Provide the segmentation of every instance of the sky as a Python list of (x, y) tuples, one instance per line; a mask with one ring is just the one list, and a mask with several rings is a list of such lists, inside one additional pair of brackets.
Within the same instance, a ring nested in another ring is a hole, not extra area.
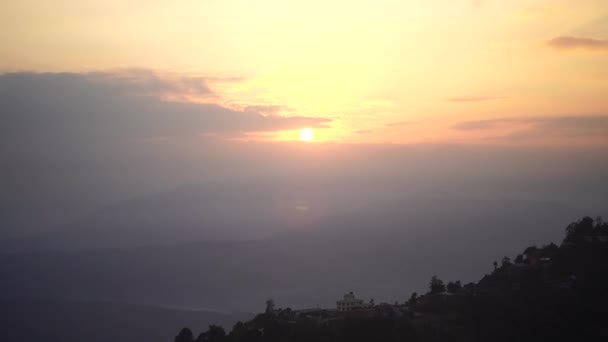
[[(136, 139), (170, 142), (174, 137), (188, 134), (203, 139), (239, 141), (297, 141), (303, 128), (314, 130), (314, 142), (413, 144), (421, 143), (538, 146), (608, 146), (608, 3), (603, 0), (518, 0), (506, 1), (480, 0), (336, 1), (222, 0), (132, 0), (41, 1), (25, 0), (0, 2), (0, 90), (4, 89), (2, 106), (17, 106), (12, 100), (51, 94), (64, 97), (70, 91), (124, 113), (126, 107), (149, 106), (122, 132)], [(71, 116), (64, 109), (55, 120), (67, 120), (68, 125), (88, 125), (83, 119)], [(181, 113), (179, 120), (166, 118)]]
[[(477, 279), (492, 266), (489, 261), (518, 252), (527, 245), (558, 241), (568, 223), (583, 216), (608, 215), (608, 1), (602, 0), (134, 0), (0, 0), (0, 253), (66, 249), (127, 248), (138, 260), (139, 247), (201, 242), (269, 238), (259, 248), (218, 246), (220, 254), (196, 254), (186, 265), (156, 269), (157, 264), (112, 267), (114, 252), (90, 251), (100, 259), (78, 262), (84, 273), (73, 272), (73, 261), (66, 265), (66, 277), (36, 262), (34, 271), (53, 275), (54, 288), (34, 275), (14, 289), (43, 296), (104, 300), (146, 304), (218, 308), (244, 298), (256, 307), (271, 295), (297, 295), (291, 304), (314, 305), (320, 295), (332, 304), (342, 292), (363, 275), (369, 276), (367, 294), (378, 293), (377, 299), (398, 297), (425, 288), (432, 273)], [(220, 261), (237, 277), (214, 289), (228, 290), (226, 300), (207, 290), (199, 265), (223, 274)], [(264, 262), (266, 243), (280, 251), (268, 274), (281, 269), (292, 283), (264, 285), (270, 278), (254, 270)], [(180, 260), (182, 247), (145, 254), (142, 260)], [(316, 260), (322, 260), (349, 277), (319, 277)], [(259, 298), (248, 294), (249, 281), (233, 281), (250, 275), (261, 282)], [(284, 256), (300, 256), (307, 261), (293, 269)], [(168, 279), (175, 297), (167, 296), (166, 281), (138, 283), (141, 279)], [(126, 287), (122, 271), (137, 278), (133, 291)], [(233, 285), (243, 285), (245, 296), (234, 295)], [(151, 278), (130, 270), (151, 269)], [(107, 279), (113, 285), (97, 293)], [(302, 278), (292, 277), (302, 265)], [(404, 276), (397, 281), (381, 277)]]

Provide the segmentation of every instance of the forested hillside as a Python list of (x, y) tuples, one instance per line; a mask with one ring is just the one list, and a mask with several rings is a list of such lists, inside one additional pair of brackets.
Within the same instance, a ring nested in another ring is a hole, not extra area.
[(460, 281), (451, 281), (446, 285), (438, 276), (432, 276), (427, 294), (419, 296), (414, 292), (405, 303), (375, 304), (344, 312), (331, 309), (291, 310), (269, 308), (249, 322), (238, 322), (228, 334), (220, 326), (211, 326), (197, 336), (188, 328), (183, 328), (175, 338), (175, 342), (266, 342), (327, 341), (421, 341), (602, 341), (608, 338), (605, 322), (608, 312), (608, 227), (600, 217), (596, 220), (586, 217), (567, 226), (565, 237), (560, 245), (530, 246), (512, 259), (508, 257), (493, 262), (493, 270), (478, 282), (462, 285)]

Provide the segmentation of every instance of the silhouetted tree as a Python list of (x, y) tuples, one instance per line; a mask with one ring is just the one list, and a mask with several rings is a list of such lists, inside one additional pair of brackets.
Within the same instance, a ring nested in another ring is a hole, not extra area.
[(520, 264), (524, 262), (524, 259), (522, 254), (518, 254), (515, 259), (515, 263), (519, 263)]
[(600, 217), (598, 217), (598, 221), (596, 221), (596, 225), (595, 232), (596, 230), (596, 235), (600, 236), (604, 235), (602, 236), (608, 235), (608, 224), (607, 222), (603, 222), (603, 219)]
[(509, 257), (505, 256), (505, 258), (504, 256), (501, 262), (502, 267), (507, 267), (511, 265), (512, 263), (511, 264), (511, 259)]
[(175, 338), (174, 341), (177, 342), (192, 342), (194, 341), (194, 337), (192, 332), (189, 328), (185, 327), (186, 328), (183, 328)]
[(435, 294), (443, 292), (445, 292), (446, 289), (444, 284), (442, 280), (441, 280), (436, 276), (432, 276), (430, 283), (430, 292), (431, 294)]
[(535, 259), (539, 254), (539, 249), (535, 246), (530, 246), (525, 249), (523, 253), (525, 259), (523, 260), (529, 264), (531, 260)]
[(541, 257), (545, 257), (552, 258), (558, 253), (559, 249), (559, 248), (556, 244), (552, 243), (551, 243), (541, 248), (539, 255)]
[(461, 282), (459, 281), (455, 281), (457, 282), (449, 282), (447, 285), (447, 291), (450, 293), (455, 293), (461, 290), (462, 288)]
[(220, 342), (225, 341), (226, 337), (226, 334), (224, 329), (220, 326), (214, 325), (210, 325), (208, 330), (207, 333), (208, 340), (206, 341), (213, 342)]
[(469, 282), (463, 286), (463, 291), (468, 294), (473, 294), (475, 291), (475, 283), (471, 282)]
[(233, 327), (229, 334), (230, 339), (234, 341), (240, 341), (247, 333), (247, 328), (243, 322), (242, 321), (238, 321)]
[(410, 297), (407, 303), (408, 306), (412, 306), (416, 304), (418, 297), (417, 293), (415, 292), (413, 292)]
[(497, 261), (495, 261), (493, 262), (494, 270), (495, 271), (496, 271), (498, 266), (498, 265)]
[(564, 238), (564, 242), (577, 243), (584, 242), (586, 236), (590, 236), (593, 234), (594, 226), (594, 220), (590, 217), (585, 217), (580, 220), (576, 222), (571, 223), (566, 229), (566, 237)]
[(211, 325), (210, 325), (207, 331), (203, 333), (200, 334), (196, 340), (196, 342), (224, 342), (226, 339), (226, 334), (224, 330), (221, 326)]

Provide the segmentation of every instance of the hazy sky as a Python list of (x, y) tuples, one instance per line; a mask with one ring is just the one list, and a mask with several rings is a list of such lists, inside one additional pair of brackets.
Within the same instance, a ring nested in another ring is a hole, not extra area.
[[(266, 244), (217, 245), (218, 250), (192, 245), (192, 257), (180, 247), (163, 252), (125, 252), (127, 259), (103, 252), (76, 262), (59, 254), (48, 262), (33, 254), (32, 264), (6, 264), (25, 280), (0, 283), (0, 293), (30, 294), (166, 305), (221, 306), (251, 302), (254, 308), (271, 295), (285, 305), (329, 303), (364, 277), (360, 294), (401, 300), (424, 287), (432, 274), (475, 279), (491, 268), (491, 261), (528, 245), (553, 240), (570, 221), (585, 215), (607, 215), (608, 193), (608, 0), (0, 0), (0, 252), (33, 250), (126, 247), (224, 239), (250, 239), (282, 232), (289, 240), (265, 240), (278, 254), (266, 254)], [(299, 238), (306, 228), (315, 244)], [(219, 282), (209, 282), (204, 275), (217, 273)], [(301, 142), (302, 131), (315, 138)], [(264, 262), (267, 255), (280, 263)], [(244, 285), (241, 295), (234, 286)]]
[[(298, 140), (300, 128), (312, 127), (317, 141), (404, 143), (450, 143), (608, 146), (608, 3), (604, 0), (407, 0), (360, 1), (198, 0), (77, 0), (36, 1), (25, 0), (0, 2), (0, 72), (65, 72), (132, 97), (150, 96), (174, 103), (154, 110), (153, 116), (177, 106), (190, 117), (170, 128), (226, 139)], [(164, 139), (168, 132), (154, 131), (145, 138)], [(36, 95), (29, 85), (21, 89), (21, 96)], [(139, 123), (151, 120), (143, 114)], [(5, 76), (0, 86), (7, 89)], [(39, 81), (32, 75), (32, 84)]]

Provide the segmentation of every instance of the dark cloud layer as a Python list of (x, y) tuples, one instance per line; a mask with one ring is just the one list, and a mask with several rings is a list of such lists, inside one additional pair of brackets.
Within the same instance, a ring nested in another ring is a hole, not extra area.
[(563, 49), (567, 50), (576, 49), (599, 50), (608, 51), (608, 39), (598, 39), (578, 37), (566, 36), (561, 36), (553, 39), (548, 42), (549, 46), (558, 49)]
[(90, 73), (86, 74), (66, 73), (16, 73), (0, 75), (0, 132), (4, 137), (40, 139), (55, 137), (60, 139), (73, 137), (75, 142), (85, 142), (91, 138), (106, 139), (132, 139), (177, 136), (193, 136), (205, 133), (224, 133), (267, 132), (304, 127), (325, 127), (331, 120), (326, 118), (295, 116), (266, 116), (255, 110), (238, 111), (212, 104), (162, 101), (160, 95), (169, 95), (175, 98), (182, 94), (202, 97), (214, 95), (208, 86), (205, 78), (195, 77), (175, 77), (164, 79), (153, 71), (142, 69), (133, 69), (114, 73)]

